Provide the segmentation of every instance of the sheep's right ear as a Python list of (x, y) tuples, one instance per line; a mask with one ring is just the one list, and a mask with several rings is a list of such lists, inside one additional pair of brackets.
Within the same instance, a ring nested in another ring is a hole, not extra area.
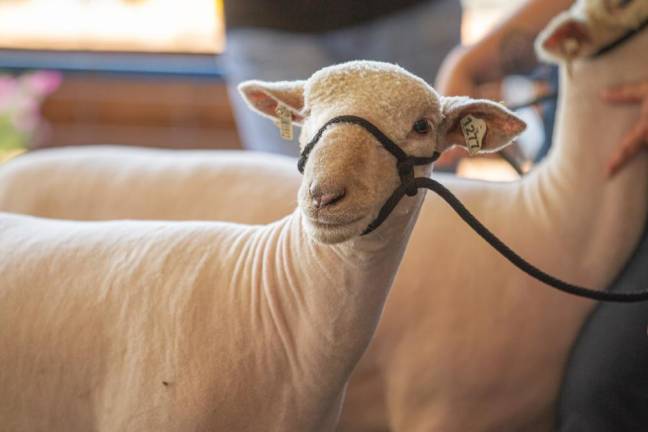
[(304, 89), (305, 81), (290, 81), (268, 82), (253, 80), (243, 82), (237, 87), (244, 99), (251, 108), (262, 115), (277, 120), (281, 111), (279, 108), (284, 108), (289, 114), (290, 118), (294, 124), (301, 124), (304, 119), (303, 109), (304, 107)]
[(438, 129), (437, 150), (442, 151), (456, 145), (464, 147), (472, 154), (496, 152), (508, 144), (526, 129), (526, 123), (512, 112), (499, 103), (483, 99), (473, 99), (466, 97), (442, 97), (442, 109), (443, 117)]
[(535, 41), (535, 50), (538, 57), (545, 62), (558, 63), (587, 55), (593, 51), (593, 46), (591, 37), (586, 23), (574, 17), (572, 11), (568, 10), (563, 12), (554, 18), (538, 36)]

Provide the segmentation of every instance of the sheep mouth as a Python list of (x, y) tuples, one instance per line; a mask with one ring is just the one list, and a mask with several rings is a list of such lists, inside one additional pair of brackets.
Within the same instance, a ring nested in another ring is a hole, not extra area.
[(315, 227), (319, 229), (337, 229), (347, 227), (356, 224), (366, 218), (365, 216), (361, 216), (347, 220), (333, 219), (328, 219), (319, 215), (314, 216), (308, 215), (308, 219), (311, 224)]
[(310, 217), (309, 215), (309, 219), (313, 225), (320, 227), (329, 228), (337, 228), (349, 225), (353, 225), (354, 223), (359, 222), (364, 218), (364, 216), (360, 216), (346, 221), (342, 220), (326, 220), (326, 218), (318, 217)]
[(327, 244), (334, 244), (346, 241), (361, 234), (365, 229), (368, 224), (367, 217), (359, 217), (343, 221), (339, 220), (328, 220), (320, 218), (305, 217), (307, 228), (313, 237), (320, 242)]

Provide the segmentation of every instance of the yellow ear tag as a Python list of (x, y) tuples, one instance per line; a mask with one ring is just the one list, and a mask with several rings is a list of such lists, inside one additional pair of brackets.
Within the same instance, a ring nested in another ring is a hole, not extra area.
[(278, 118), (276, 122), (279, 129), (281, 138), (285, 140), (292, 140), (293, 136), (292, 113), (285, 105), (279, 103), (276, 108), (275, 112)]
[(577, 56), (580, 50), (581, 46), (580, 41), (572, 38), (567, 38), (564, 42), (562, 46), (562, 50), (566, 58), (565, 62), (567, 71), (568, 78), (572, 78), (572, 63), (573, 59)]
[(471, 115), (467, 115), (461, 119), (460, 124), (469, 153), (472, 156), (476, 154), (481, 150), (483, 139), (487, 130), (486, 122), (482, 119), (477, 118)]

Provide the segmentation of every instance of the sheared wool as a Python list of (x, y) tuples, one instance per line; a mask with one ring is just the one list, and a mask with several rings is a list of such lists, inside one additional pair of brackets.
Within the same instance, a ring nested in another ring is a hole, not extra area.
[[(352, 431), (392, 428), (398, 431), (423, 431), (550, 430), (557, 391), (569, 350), (592, 303), (559, 293), (519, 272), (470, 231), (440, 199), (430, 194), (425, 202), (375, 337), (352, 376), (339, 428)], [(645, 155), (639, 156), (610, 181), (605, 174), (606, 163), (624, 133), (635, 123), (640, 111), (635, 107), (608, 106), (597, 97), (603, 87), (643, 79), (644, 53), (648, 51), (648, 38), (645, 32), (596, 61), (575, 61), (571, 79), (562, 68), (562, 89), (554, 146), (547, 160), (519, 182), (501, 184), (437, 175), (488, 227), (531, 262), (565, 280), (598, 289), (607, 287), (634, 249), (646, 220), (648, 189), (648, 163)], [(21, 170), (20, 182), (9, 188), (14, 206), (21, 200), (19, 185), (32, 184), (22, 210), (41, 211), (48, 202), (61, 202), (53, 216), (84, 219), (88, 212), (98, 218), (183, 217), (182, 210), (187, 209), (186, 218), (241, 220), (264, 224), (291, 210), (300, 179), (292, 159), (276, 158), (267, 163), (248, 153), (202, 153), (168, 164), (163, 152), (146, 153), (146, 162), (152, 171), (156, 165), (164, 167), (143, 178), (128, 162), (138, 150), (121, 149), (101, 172), (99, 168), (106, 154), (93, 154), (93, 149), (79, 149), (79, 164), (67, 153), (68, 166), (53, 156), (64, 149), (24, 156), (26, 162), (18, 170), (15, 161), (0, 170), (0, 186), (12, 183), (2, 174)], [(186, 195), (198, 198), (177, 209), (167, 187), (155, 188), (156, 184), (171, 185), (175, 179)], [(57, 191), (40, 190), (39, 175), (47, 164), (51, 180), (58, 165)], [(158, 215), (149, 216), (138, 207), (136, 200), (151, 197)], [(114, 176), (131, 179), (135, 195), (124, 193), (124, 183), (108, 181)], [(75, 203), (75, 195), (101, 209), (101, 216)], [(205, 187), (202, 165), (208, 165), (210, 184), (223, 187)], [(229, 194), (235, 184), (247, 193)], [(38, 166), (26, 160), (43, 156)], [(89, 184), (101, 191), (95, 196)], [(128, 207), (118, 204), (128, 198)], [(201, 202), (201, 193), (210, 194)]]
[(196, 220), (219, 220), (243, 223), (270, 223), (290, 214), (297, 204), (296, 193), (302, 177), (297, 175), (296, 162), (290, 159), (269, 154), (235, 151), (221, 151), (217, 152), (201, 150), (184, 150), (180, 151), (145, 148), (110, 146), (83, 146), (41, 150), (23, 155), (0, 167), (0, 210), (37, 216), (78, 220), (133, 219)]
[[(377, 213), (399, 180), (394, 159), (365, 131), (355, 125), (341, 124), (328, 128), (311, 154), (298, 194), (298, 208), (285, 218), (268, 225), (255, 226), (218, 222), (87, 222), (59, 221), (0, 213), (0, 377), (0, 423), (5, 431), (225, 430), (240, 431), (324, 431), (334, 429), (349, 376), (372, 337), (425, 194), (403, 199), (389, 219), (369, 236), (358, 236)], [(278, 101), (303, 115), (304, 129), (317, 129), (327, 116), (364, 112), (368, 84), (380, 81), (384, 99), (397, 98), (379, 105), (385, 107), (400, 103), (400, 124), (375, 112), (374, 121), (389, 134), (403, 133), (403, 148), (414, 154), (430, 154), (436, 147), (448, 147), (450, 135), (404, 133), (419, 118), (441, 119), (439, 98), (429, 86), (394, 66), (365, 61), (333, 66), (307, 81), (305, 98), (294, 98), (303, 82), (294, 83), (287, 92), (270, 83), (247, 83), (241, 87), (245, 98), (260, 112), (273, 113)], [(496, 132), (503, 120), (509, 133), (494, 133), (484, 143), (484, 150), (504, 145), (522, 131), (525, 125), (507, 110), (487, 101), (453, 106), (466, 114), (500, 116), (490, 127)], [(345, 195), (337, 204), (317, 209), (309, 188), (316, 182), (325, 188), (344, 187)], [(103, 182), (129, 174), (135, 186), (138, 174), (161, 173), (162, 169), (138, 169), (147, 158), (138, 153)], [(323, 96), (330, 79), (341, 83), (337, 100)], [(31, 156), (16, 161), (22, 167), (14, 178), (25, 178)], [(5, 188), (2, 199), (12, 203), (11, 193), (18, 193), (15, 184)], [(47, 168), (47, 156), (35, 156), (39, 169)], [(405, 100), (396, 89), (404, 87), (413, 92)], [(428, 175), (431, 167), (416, 167), (417, 175)], [(363, 78), (345, 81), (349, 70)], [(134, 188), (120, 189), (121, 196), (133, 193)], [(453, 130), (442, 122), (436, 125), (439, 130)], [(96, 175), (75, 182), (98, 181)], [(400, 80), (392, 80), (394, 71), (400, 71)], [(299, 100), (308, 100), (307, 112)], [(169, 155), (156, 159), (169, 163)], [(11, 171), (12, 163), (0, 171)], [(385, 80), (376, 80), (384, 72)]]
[[(553, 430), (553, 411), (567, 355), (592, 303), (559, 293), (519, 272), (474, 234), (437, 196), (429, 195), (424, 204), (375, 337), (351, 378), (339, 429), (346, 431), (380, 430), (421, 431)], [(645, 223), (648, 205), (648, 157), (640, 155), (611, 180), (606, 177), (605, 166), (623, 134), (637, 121), (639, 108), (631, 106), (610, 106), (599, 100), (599, 91), (607, 86), (645, 79), (645, 54), (648, 50), (648, 35), (644, 32), (596, 61), (574, 59), (571, 79), (562, 66), (560, 105), (554, 146), (547, 160), (519, 182), (501, 184), (437, 175), (495, 234), (533, 263), (564, 280), (603, 290), (615, 277), (635, 247)], [(214, 184), (240, 184), (246, 191), (235, 203), (225, 187), (204, 203), (191, 203), (202, 219), (230, 218), (265, 224), (272, 219), (271, 211), (286, 215), (292, 207), (300, 178), (290, 158), (247, 169), (249, 154), (238, 154), (239, 160), (227, 160), (230, 167), (239, 163), (240, 170), (225, 171), (217, 166), (220, 152), (206, 156), (218, 171), (211, 171)], [(104, 192), (93, 198), (92, 190), (79, 185), (75, 193), (93, 202), (104, 196), (117, 204), (124, 188), (119, 184), (111, 188), (106, 171), (97, 175)], [(73, 218), (84, 218), (85, 209), (77, 208), (64, 187), (49, 198), (66, 203), (59, 209)], [(152, 178), (145, 195), (158, 196), (159, 218), (174, 210), (172, 197), (157, 189)], [(191, 172), (197, 158), (157, 172), (159, 182), (171, 182), (178, 172)], [(141, 216), (134, 210), (106, 208), (102, 218)], [(137, 170), (126, 170), (115, 161), (109, 171), (137, 179)], [(278, 166), (287, 168), (281, 181), (264, 186)], [(34, 193), (26, 207), (39, 209), (47, 197)], [(181, 188), (189, 193), (198, 189), (187, 176)], [(39, 170), (24, 166), (25, 178), (37, 178)], [(61, 171), (99, 163), (89, 152), (85, 163)], [(127, 161), (132, 150), (123, 149), (119, 157)], [(590, 52), (601, 47), (595, 44), (587, 48)], [(554, 21), (547, 29), (555, 28), (561, 21)], [(551, 34), (546, 30), (538, 43)], [(77, 186), (68, 180), (68, 189)], [(158, 164), (151, 156), (150, 166)]]

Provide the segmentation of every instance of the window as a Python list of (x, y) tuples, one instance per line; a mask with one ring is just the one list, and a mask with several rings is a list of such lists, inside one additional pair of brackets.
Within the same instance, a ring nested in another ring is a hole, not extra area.
[(224, 45), (224, 24), (221, 0), (0, 0), (0, 49), (101, 51), (212, 54), (221, 52)]

